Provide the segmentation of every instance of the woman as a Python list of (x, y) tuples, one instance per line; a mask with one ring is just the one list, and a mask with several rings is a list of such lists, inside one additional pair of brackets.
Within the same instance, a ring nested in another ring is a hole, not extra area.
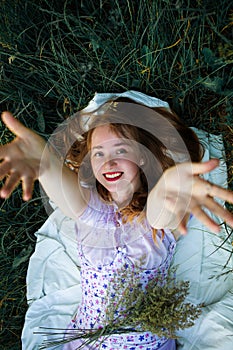
[[(20, 178), (23, 182), (25, 200), (30, 197), (34, 180), (38, 178), (50, 198), (69, 216), (77, 221), (77, 237), (79, 244), (79, 254), (82, 264), (82, 274), (89, 280), (85, 274), (91, 267), (97, 269), (111, 266), (110, 277), (113, 268), (117, 270), (118, 266), (113, 265), (116, 256), (121, 255), (121, 260), (125, 259), (134, 265), (135, 258), (139, 262), (146, 253), (148, 258), (142, 267), (141, 284), (145, 286), (149, 281), (145, 279), (146, 271), (153, 270), (152, 279), (163, 269), (164, 279), (174, 251), (174, 241), (170, 230), (184, 233), (191, 213), (214, 231), (219, 231), (219, 225), (204, 212), (203, 205), (233, 225), (232, 215), (213, 200), (215, 196), (232, 202), (233, 198), (230, 192), (207, 182), (198, 176), (214, 169), (219, 163), (215, 160), (204, 163), (195, 163), (188, 161), (190, 155), (192, 161), (200, 161), (201, 149), (194, 134), (189, 131), (189, 140), (182, 138), (182, 130), (188, 132), (174, 115), (168, 111), (159, 110), (160, 114), (155, 115), (155, 111), (138, 105), (135, 109), (131, 103), (118, 102), (116, 103), (104, 103), (103, 108), (97, 109), (98, 119), (95, 112), (83, 111), (78, 120), (78, 124), (87, 125), (89, 130), (78, 143), (78, 153), (76, 146), (75, 161), (79, 169), (80, 185), (77, 186), (77, 176), (62, 163), (39, 136), (24, 127), (8, 114), (4, 114), (3, 119), (10, 129), (18, 136), (12, 144), (3, 146), (0, 153), (3, 160), (0, 171), (3, 176), (11, 174), (1, 192), (2, 197), (8, 197)], [(98, 307), (91, 316), (92, 301), (83, 298), (79, 308), (78, 316), (73, 321), (69, 327), (79, 327), (86, 319), (85, 327), (103, 326), (102, 316), (98, 319)], [(174, 340), (159, 338), (151, 333), (144, 343), (139, 344), (139, 338), (135, 337), (133, 341), (135, 348), (166, 349), (176, 348)], [(122, 337), (114, 336), (101, 343), (103, 347), (110, 349), (116, 341), (119, 346), (132, 347), (132, 338), (128, 341), (127, 334)], [(77, 341), (66, 346), (72, 349), (83, 344)], [(123, 228), (123, 232), (127, 232), (125, 239), (117, 227), (119, 223)], [(98, 280), (98, 284), (106, 274), (105, 270)], [(114, 240), (109, 234), (114, 227)], [(103, 296), (98, 301), (105, 307)], [(74, 147), (69, 153), (72, 162)], [(140, 254), (135, 254), (135, 247), (139, 247)], [(83, 292), (89, 294), (91, 290), (86, 290), (83, 284)], [(121, 218), (116, 223), (116, 214), (120, 214)], [(122, 255), (122, 248), (126, 249), (124, 259)], [(74, 137), (78, 138), (76, 126)], [(111, 225), (106, 229), (107, 221)], [(93, 227), (97, 228), (93, 236)], [(111, 282), (104, 280), (104, 284)], [(61, 185), (62, 191), (58, 191)], [(28, 150), (30, 145), (30, 155)]]

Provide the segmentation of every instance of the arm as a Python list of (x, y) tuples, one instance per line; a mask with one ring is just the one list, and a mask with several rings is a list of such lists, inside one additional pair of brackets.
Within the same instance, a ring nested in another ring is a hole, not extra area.
[(66, 215), (74, 219), (83, 212), (86, 206), (86, 202), (79, 188), (77, 174), (66, 167), (63, 163), (49, 148), (44, 139), (31, 130), (25, 127), (8, 112), (3, 112), (2, 119), (6, 125), (17, 137), (10, 143), (0, 147), (0, 153), (0, 179), (7, 177), (5, 183), (0, 192), (1, 198), (7, 198), (12, 192), (21, 180), (22, 181), (23, 193), (23, 200), (29, 200), (32, 194), (34, 181), (38, 179), (51, 200), (55, 202)]
[(158, 229), (163, 228), (177, 229), (185, 235), (187, 219), (190, 213), (194, 215), (203, 223), (213, 231), (218, 233), (219, 229), (218, 224), (209, 217), (202, 208), (207, 208), (216, 215), (219, 216), (231, 226), (233, 227), (233, 215), (215, 201), (213, 197), (218, 197), (233, 204), (233, 193), (230, 191), (210, 183), (197, 176), (209, 172), (218, 166), (218, 160), (213, 159), (203, 163), (187, 163), (179, 164), (166, 170), (149, 194), (147, 202), (147, 217), (151, 226)]

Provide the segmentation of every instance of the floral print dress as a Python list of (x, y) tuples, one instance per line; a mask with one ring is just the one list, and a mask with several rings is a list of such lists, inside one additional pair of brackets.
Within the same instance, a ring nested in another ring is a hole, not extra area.
[[(159, 231), (156, 245), (152, 238), (152, 231), (148, 223), (140, 224), (135, 221), (131, 223), (123, 223), (115, 205), (110, 205), (100, 200), (97, 194), (92, 192), (90, 201), (87, 208), (77, 222), (78, 253), (80, 257), (81, 265), (82, 289), (82, 300), (75, 315), (69, 325), (66, 335), (67, 336), (79, 329), (94, 329), (103, 327), (106, 323), (106, 313), (109, 303), (114, 303), (121, 290), (116, 285), (116, 278), (123, 270), (126, 277), (129, 270), (129, 277), (136, 270), (138, 284), (144, 289), (149, 281), (159, 276), (165, 279), (172, 259), (175, 247), (175, 240), (170, 230), (164, 230), (164, 235)], [(74, 340), (64, 345), (62, 350), (87, 349), (97, 349), (154, 350), (158, 349), (165, 350), (176, 350), (175, 341), (164, 337), (160, 338), (156, 335), (149, 332), (131, 332), (133, 333), (115, 334), (83, 347), (83, 340)], [(115, 312), (116, 318), (120, 311), (116, 308)]]

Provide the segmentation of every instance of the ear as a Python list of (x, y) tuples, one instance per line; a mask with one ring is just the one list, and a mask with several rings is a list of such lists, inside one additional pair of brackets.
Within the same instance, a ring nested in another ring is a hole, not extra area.
[(145, 164), (144, 159), (140, 159), (139, 164), (139, 166), (143, 166)]

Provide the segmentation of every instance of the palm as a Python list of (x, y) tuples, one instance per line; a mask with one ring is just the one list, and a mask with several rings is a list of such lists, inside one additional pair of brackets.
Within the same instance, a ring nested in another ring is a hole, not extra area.
[(217, 223), (210, 218), (206, 213), (204, 209), (205, 208), (233, 226), (233, 215), (216, 202), (213, 198), (220, 198), (233, 204), (233, 196), (232, 192), (203, 180), (199, 175), (206, 173), (214, 169), (218, 165), (218, 161), (216, 159), (203, 163), (186, 163), (180, 164), (167, 170), (161, 178), (162, 182), (163, 190), (165, 194), (164, 199), (164, 205), (174, 218), (176, 215), (175, 222), (182, 233), (186, 231), (185, 214), (190, 213), (194, 214), (198, 219), (213, 231), (219, 231), (219, 227)]
[(0, 192), (1, 197), (7, 198), (17, 186), (21, 180), (22, 181), (23, 191), (23, 198), (27, 200), (31, 197), (34, 182), (38, 177), (41, 164), (41, 159), (45, 145), (46, 145), (45, 141), (38, 135), (24, 126), (12, 116), (12, 114), (8, 112), (3, 112), (2, 119), (6, 125), (17, 137), (10, 143), (0, 147), (0, 158), (2, 161), (0, 164), (0, 178), (2, 179), (6, 177), (5, 183)]

